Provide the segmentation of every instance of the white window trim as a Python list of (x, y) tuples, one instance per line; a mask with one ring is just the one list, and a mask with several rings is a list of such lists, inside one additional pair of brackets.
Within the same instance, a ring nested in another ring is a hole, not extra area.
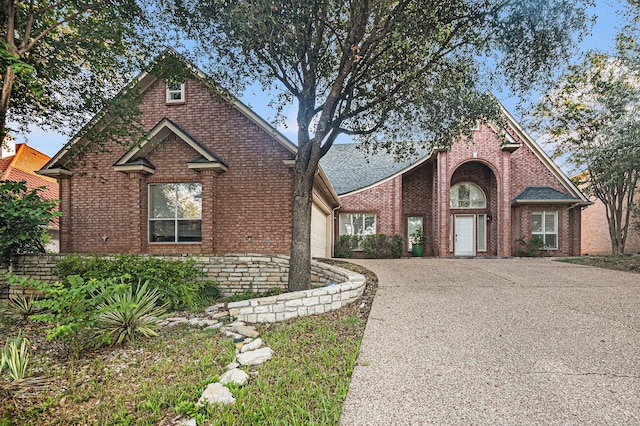
[[(487, 205), (487, 198), (486, 194), (481, 187), (474, 183), (464, 181), (466, 182), (459, 182), (450, 187), (449, 192), (449, 203), (450, 209), (470, 210), (479, 209), (485, 209)], [(477, 188), (483, 196), (484, 203), (483, 206), (477, 207), (478, 206), (470, 207), (461, 207), (457, 206), (457, 207), (452, 206), (453, 200), (451, 196), (451, 191), (455, 188), (459, 186), (465, 184)]]
[[(157, 245), (158, 244), (170, 244), (193, 245), (202, 244), (202, 227), (201, 230), (201, 241), (178, 241), (178, 220), (200, 220), (202, 225), (202, 209), (200, 212), (200, 218), (180, 218), (176, 217), (170, 218), (151, 218), (152, 200), (152, 193), (150, 189), (152, 185), (165, 185), (175, 183), (196, 183), (202, 185), (200, 182), (168, 182), (166, 183), (151, 183), (147, 185), (147, 197), (148, 201), (147, 206), (147, 229), (148, 233), (147, 238), (147, 244)], [(161, 241), (155, 242), (151, 241), (151, 221), (167, 221), (172, 219), (175, 223), (174, 234), (175, 241)]]
[[(170, 85), (167, 81), (166, 88), (166, 103), (184, 103), (185, 101), (185, 83), (182, 82), (178, 83), (174, 83), (180, 85), (180, 89), (171, 89)], [(172, 99), (171, 95), (175, 93), (179, 93), (180, 95), (180, 99)]]
[[(542, 250), (558, 250), (559, 244), (558, 221), (558, 210), (554, 211), (536, 211), (532, 212), (532, 217), (534, 214), (538, 214), (542, 215), (542, 232), (534, 232), (532, 228), (532, 238), (536, 236), (540, 236), (542, 238), (543, 242), (546, 241), (546, 235), (555, 235), (555, 247), (551, 247), (545, 244)], [(547, 214), (554, 214), (554, 232), (547, 232), (545, 223)]]
[[(339, 236), (345, 235), (358, 236), (363, 237), (367, 235), (372, 235), (377, 233), (377, 214), (374, 212), (346, 212), (344, 213), (340, 213), (338, 217), (339, 219), (338, 227), (339, 229)], [(349, 215), (351, 220), (349, 221), (352, 222), (352, 215), (362, 215), (363, 225), (363, 231), (364, 229), (364, 221), (366, 217), (373, 216), (374, 220), (374, 229), (373, 233), (353, 234), (355, 233), (342, 233), (342, 224), (343, 226), (342, 217), (345, 215)], [(357, 248), (352, 249), (356, 251), (362, 250), (361, 249), (360, 243)]]
[(411, 252), (413, 244), (412, 245), (411, 236), (412, 232), (409, 228), (409, 220), (412, 218), (419, 218), (421, 222), (420, 230), (424, 232), (424, 217), (422, 216), (408, 216), (407, 219), (407, 249), (408, 252)]
[[(487, 224), (486, 220), (487, 214), (476, 214), (476, 225), (477, 229), (476, 232), (476, 236), (479, 234), (481, 223), (484, 227), (483, 231), (483, 238), (475, 237), (477, 238), (477, 252), (487, 252)], [(482, 248), (480, 247), (482, 243)]]

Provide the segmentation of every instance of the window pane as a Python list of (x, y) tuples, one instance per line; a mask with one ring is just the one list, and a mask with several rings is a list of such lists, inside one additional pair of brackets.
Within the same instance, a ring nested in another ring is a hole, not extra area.
[(412, 248), (411, 235), (417, 230), (422, 230), (423, 226), (423, 218), (421, 217), (409, 217), (408, 220), (407, 233), (408, 249), (410, 252)]
[(450, 190), (450, 208), (486, 208), (486, 198), (483, 191), (476, 185), (471, 183), (463, 183), (465, 182), (454, 185)]
[(201, 242), (202, 238), (201, 237), (201, 220), (178, 220), (178, 242)]
[(470, 185), (469, 191), (470, 195), (470, 207), (475, 208), (482, 208), (486, 207), (485, 197), (484, 194), (480, 188), (474, 185)]
[(556, 249), (557, 247), (557, 242), (556, 235), (554, 234), (546, 234), (544, 240), (546, 248)]
[(478, 243), (478, 251), (486, 251), (486, 215), (478, 215), (477, 233)]
[(555, 233), (555, 213), (551, 212), (551, 213), (546, 212), (548, 213), (545, 213), (545, 232)]
[(355, 235), (363, 235), (364, 225), (363, 218), (364, 220), (364, 215), (360, 214), (353, 214), (351, 220), (351, 221), (353, 228), (352, 234)]
[(366, 214), (364, 218), (364, 229), (363, 231), (364, 235), (368, 235), (375, 234), (376, 230), (376, 219), (375, 215), (370, 214)]
[(375, 214), (369, 213), (341, 213), (339, 217), (339, 231), (340, 235), (365, 235), (374, 234), (376, 229), (376, 218)]
[(176, 184), (177, 198), (177, 218), (194, 218), (201, 219), (202, 197), (202, 193), (201, 184), (197, 183), (185, 183), (181, 184)]
[(466, 184), (460, 184), (458, 187), (458, 197), (459, 203), (458, 207), (464, 208), (465, 207), (469, 207), (470, 203), (470, 195), (469, 186)]
[(351, 223), (351, 215), (349, 214), (340, 214), (339, 217), (339, 234), (342, 235), (353, 235), (353, 227)]
[(149, 226), (149, 242), (175, 242), (175, 220), (151, 220)]
[(542, 213), (533, 213), (532, 216), (532, 232), (535, 233), (541, 233), (543, 232)]
[(156, 185), (150, 185), (150, 214), (151, 218), (175, 218), (176, 204), (175, 184), (158, 184)]

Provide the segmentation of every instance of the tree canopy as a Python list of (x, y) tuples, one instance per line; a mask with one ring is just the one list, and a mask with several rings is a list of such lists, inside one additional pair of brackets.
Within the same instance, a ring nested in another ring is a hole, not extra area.
[(556, 64), (568, 57), (575, 33), (586, 28), (584, 3), (566, 0), (456, 0), (452, 1), (420, 0), (243, 0), (233, 2), (214, 0), (181, 0), (174, 5), (178, 21), (197, 42), (201, 53), (210, 54), (213, 74), (223, 81), (259, 82), (277, 94), (271, 103), (280, 108), (297, 101), (297, 138), (298, 152), (294, 169), (293, 220), (289, 288), (293, 290), (310, 287), (310, 226), (313, 180), (319, 161), (340, 134), (352, 135), (370, 149), (385, 148), (401, 156), (411, 152), (411, 139), (423, 145), (446, 146), (469, 130), (478, 118), (496, 118), (498, 108), (483, 95), (492, 77), (501, 76), (513, 88), (526, 89), (552, 75)]
[(580, 175), (587, 191), (602, 201), (606, 209), (613, 254), (623, 253), (637, 186), (640, 179), (640, 74), (635, 55), (628, 44), (629, 38), (619, 38), (617, 57), (611, 57), (603, 53), (589, 52), (581, 63), (571, 66), (568, 71), (560, 80), (557, 88), (544, 96), (536, 108), (537, 127), (549, 136), (549, 145), (553, 147), (555, 157), (563, 157), (576, 173), (585, 172)]
[[(121, 90), (146, 59), (155, 43), (148, 12), (137, 0), (88, 0), (49, 2), (37, 2), (33, 0), (5, 0), (0, 15), (0, 28), (2, 40), (0, 47), (0, 59), (2, 71), (2, 97), (0, 101), (0, 141), (7, 133), (7, 122), (21, 133), (27, 133), (29, 126), (33, 125), (66, 133), (73, 133), (92, 116), (109, 105), (115, 93)], [(113, 124), (124, 123), (120, 128), (126, 128), (127, 119), (136, 116), (132, 102), (126, 106), (120, 98), (118, 107), (112, 108), (112, 114), (118, 112), (122, 120), (113, 120)]]

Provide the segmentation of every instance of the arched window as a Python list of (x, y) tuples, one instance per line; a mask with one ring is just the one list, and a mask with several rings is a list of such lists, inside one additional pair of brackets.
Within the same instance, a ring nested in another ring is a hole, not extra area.
[(450, 192), (450, 208), (459, 209), (473, 209), (486, 208), (486, 198), (484, 193), (480, 187), (472, 183), (466, 182), (460, 182), (451, 187)]

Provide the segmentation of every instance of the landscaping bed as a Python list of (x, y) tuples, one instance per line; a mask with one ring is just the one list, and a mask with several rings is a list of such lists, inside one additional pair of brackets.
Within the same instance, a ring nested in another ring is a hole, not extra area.
[(561, 259), (560, 261), (577, 264), (604, 268), (629, 272), (640, 273), (640, 255), (623, 255), (621, 256), (587, 256), (572, 258)]
[[(197, 407), (195, 403), (208, 384), (215, 382), (235, 356), (235, 346), (232, 339), (216, 330), (204, 330), (182, 326), (160, 328), (158, 337), (136, 340), (124, 346), (111, 346), (92, 351), (86, 351), (70, 361), (56, 342), (44, 340), (43, 325), (31, 323), (21, 327), (31, 346), (30, 374), (46, 381), (45, 387), (39, 391), (17, 394), (3, 378), (0, 394), (0, 425), (97, 424), (178, 425), (188, 418), (195, 418), (199, 424), (230, 425), (264, 424), (311, 424), (326, 425), (337, 424), (377, 284), (375, 275), (355, 265), (331, 262), (366, 276), (367, 284), (364, 294), (358, 301), (335, 311), (279, 323), (264, 323), (256, 326), (262, 338), (275, 353), (270, 361), (259, 366), (245, 367), (251, 378), (245, 385), (231, 388), (237, 402), (229, 406)], [(18, 327), (2, 324), (0, 331), (0, 345), (4, 346), (5, 338), (16, 335)]]

